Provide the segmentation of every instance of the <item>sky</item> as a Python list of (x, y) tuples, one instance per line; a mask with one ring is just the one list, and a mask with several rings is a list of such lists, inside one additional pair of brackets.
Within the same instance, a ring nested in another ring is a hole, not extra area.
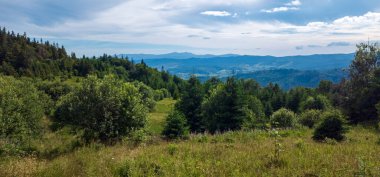
[(19, 33), (26, 32), (29, 36), (63, 44), (68, 51), (87, 55), (143, 53), (158, 54), (174, 52), (191, 52), (197, 54), (221, 54), (268, 55), (279, 56), (342, 53), (355, 53), (355, 45), (362, 42), (376, 42), (380, 40), (380, 0), (106, 0), (0, 0), (0, 26)]

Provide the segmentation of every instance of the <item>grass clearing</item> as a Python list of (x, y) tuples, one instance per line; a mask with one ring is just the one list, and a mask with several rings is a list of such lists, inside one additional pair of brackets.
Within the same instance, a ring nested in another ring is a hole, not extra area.
[(147, 129), (154, 135), (160, 135), (164, 127), (164, 125), (165, 119), (169, 112), (173, 109), (175, 102), (175, 100), (167, 98), (166, 98), (156, 103), (154, 111), (148, 114), (148, 120)]
[[(213, 135), (206, 134), (192, 135), (188, 140), (168, 142), (157, 138), (163, 125), (164, 117), (174, 104), (174, 100), (163, 100), (157, 104), (156, 111), (150, 114), (148, 130), (154, 132), (153, 138), (138, 146), (131, 145), (127, 142), (120, 143), (113, 146), (106, 146), (99, 144), (92, 144), (85, 147), (81, 147), (53, 158), (25, 157), (0, 157), (0, 176), (52, 176), (56, 177), (89, 176), (194, 176), (208, 176), (212, 177), (227, 176), (309, 176), (380, 176), (380, 155), (379, 132), (371, 129), (360, 127), (352, 127), (347, 134), (347, 140), (340, 143), (329, 141), (325, 143), (319, 143), (312, 140), (312, 129), (283, 130), (279, 132), (282, 149), (278, 160), (274, 159), (275, 147), (275, 141), (269, 132), (256, 130), (252, 131), (239, 131)], [(54, 143), (61, 143), (58, 141), (72, 141), (64, 138), (60, 140), (57, 136), (67, 136), (63, 131), (60, 135), (51, 135)]]

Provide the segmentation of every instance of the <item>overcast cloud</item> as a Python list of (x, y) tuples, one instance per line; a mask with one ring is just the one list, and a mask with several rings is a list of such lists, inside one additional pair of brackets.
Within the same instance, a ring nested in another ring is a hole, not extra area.
[(272, 1), (262, 0), (112, 0), (105, 1), (101, 0), (11, 0), (0, 0), (0, 25), (20, 33), (25, 32), (30, 36), (47, 39), (64, 44), (67, 49), (81, 54), (92, 55), (124, 53), (152, 53), (185, 52), (218, 54), (231, 53), (257, 55), (273, 55), (277, 56), (322, 53), (350, 53), (355, 51), (355, 44), (369, 40), (377, 42), (380, 38), (380, 0), (359, 1), (355, 0), (277, 0)]

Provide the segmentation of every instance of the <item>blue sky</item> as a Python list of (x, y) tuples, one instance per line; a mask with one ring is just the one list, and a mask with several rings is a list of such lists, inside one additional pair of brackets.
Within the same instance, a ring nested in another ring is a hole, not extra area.
[(113, 54), (128, 53), (149, 53), (190, 52), (198, 54), (223, 54), (228, 53), (258, 55), (273, 55), (277, 56), (292, 55), (302, 55), (320, 53), (350, 53), (355, 51), (355, 44), (365, 42), (369, 39), (374, 42), (380, 40), (380, 0), (106, 0), (6, 0), (0, 0), (0, 25), (19, 33), (26, 32), (29, 36), (47, 39), (64, 45), (67, 50), (75, 52), (79, 55), (99, 55), (103, 53)]

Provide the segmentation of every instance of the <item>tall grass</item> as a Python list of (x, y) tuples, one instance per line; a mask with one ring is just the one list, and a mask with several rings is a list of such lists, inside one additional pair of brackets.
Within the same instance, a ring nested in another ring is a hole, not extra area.
[[(380, 176), (380, 155), (379, 132), (371, 129), (359, 127), (353, 127), (347, 135), (347, 140), (340, 143), (319, 143), (312, 140), (312, 130), (307, 129), (287, 130), (279, 131), (277, 141), (272, 137), (270, 132), (264, 131), (239, 131), (213, 135), (205, 134), (191, 135), (187, 141), (168, 142), (153, 137), (144, 145), (132, 146), (127, 142), (122, 142), (113, 146), (106, 146), (98, 144), (93, 144), (73, 150), (52, 158), (30, 157), (0, 157), (0, 176), (52, 176), (56, 177), (77, 176), (208, 176), (212, 177), (227, 176), (349, 176)], [(280, 155), (281, 165), (273, 165), (272, 158), (275, 152), (275, 140), (282, 144)], [(155, 117), (152, 112), (150, 120), (158, 120), (163, 118)], [(64, 137), (60, 140), (55, 138), (58, 144), (62, 141), (67, 141)], [(165, 106), (156, 111), (165, 109), (169, 110), (171, 106)], [(164, 100), (163, 103), (167, 104), (174, 101)], [(155, 130), (163, 124), (158, 124)], [(161, 114), (167, 114), (163, 110)]]

